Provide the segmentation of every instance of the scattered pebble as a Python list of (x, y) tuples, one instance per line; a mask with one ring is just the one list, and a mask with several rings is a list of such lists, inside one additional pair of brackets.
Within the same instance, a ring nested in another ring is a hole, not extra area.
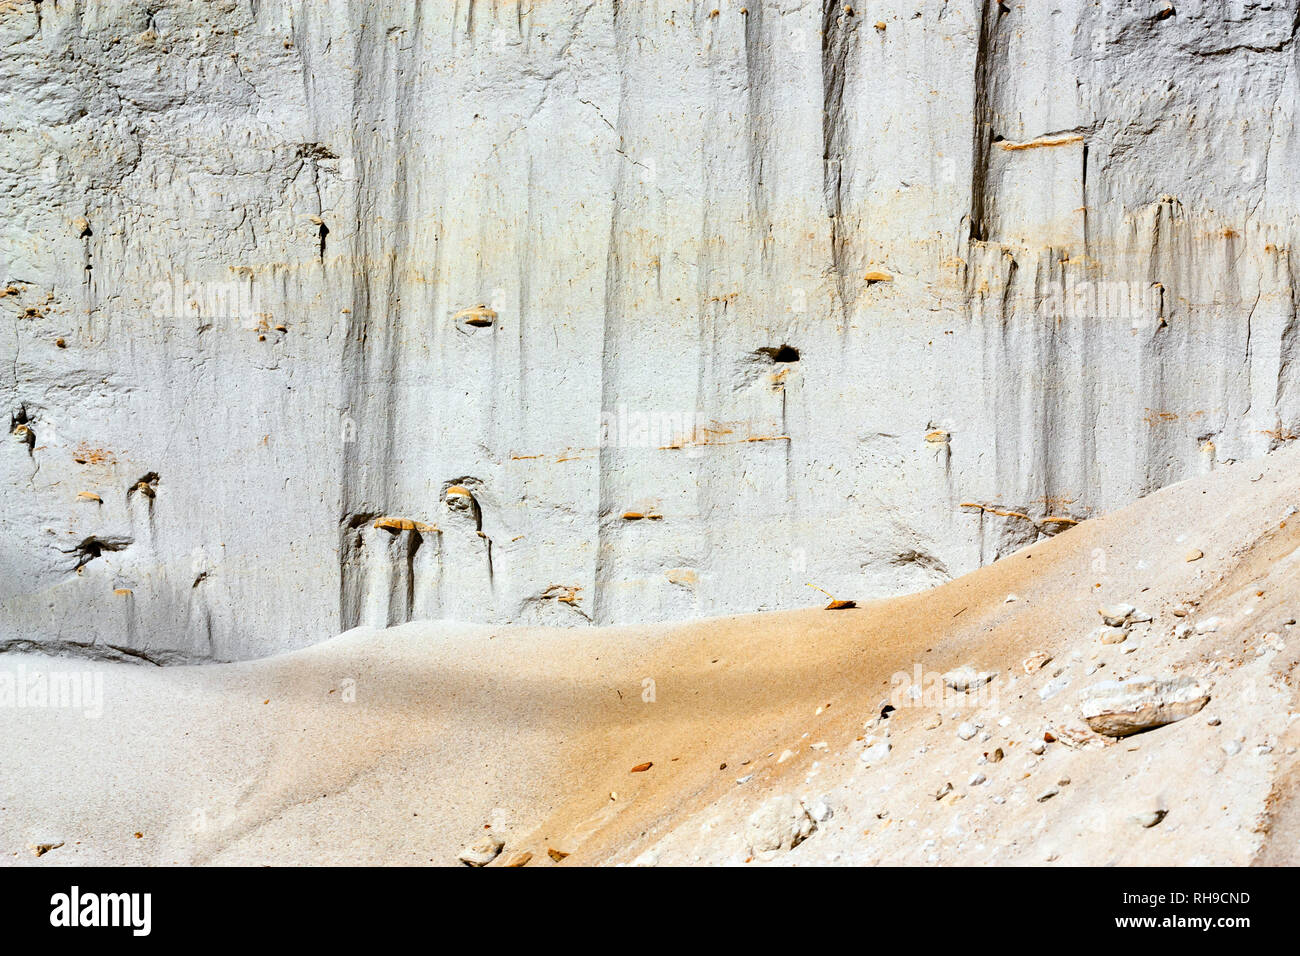
[(1130, 817), (1133, 822), (1144, 828), (1151, 828), (1159, 824), (1167, 814), (1167, 811), (1163, 809), (1156, 809), (1136, 814)]
[(1201, 710), (1210, 698), (1208, 686), (1188, 677), (1161, 680), (1153, 677), (1134, 677), (1123, 681), (1106, 681), (1089, 688), (1084, 692), (1082, 704), (1084, 720), (1094, 732), (1112, 737), (1121, 737), (1147, 730), (1183, 719)]
[(479, 841), (461, 850), (457, 858), (461, 863), (473, 867), (483, 867), (496, 858), (501, 852), (504, 846), (504, 839), (489, 830)]
[(975, 725), (969, 722), (964, 722), (957, 728), (957, 734), (960, 739), (965, 740), (970, 740), (975, 736), (979, 728)]
[(959, 692), (964, 692), (981, 686), (989, 682), (997, 676), (997, 672), (980, 672), (970, 665), (965, 665), (943, 674), (942, 680), (950, 688)]
[(866, 748), (861, 754), (859, 759), (868, 766), (873, 766), (882, 762), (887, 758), (891, 750), (891, 746), (888, 741), (882, 741)]
[(1199, 549), (1193, 549), (1186, 554), (1185, 561), (1189, 563), (1202, 559), (1204, 556), (1204, 552)]
[(1025, 674), (1030, 674), (1040, 669), (1052, 660), (1052, 655), (1043, 652), (1039, 652), (1025, 659), (1022, 663), (1022, 668)]
[(750, 850), (755, 855), (768, 856), (782, 850), (793, 849), (816, 830), (817, 824), (803, 804), (792, 795), (785, 794), (769, 798), (749, 818), (746, 825), (746, 840)]
[(833, 809), (826, 797), (822, 797), (814, 801), (811, 805), (807, 806), (807, 811), (809, 815), (815, 823), (820, 824), (824, 823), (834, 815)]
[(1118, 604), (1113, 606), (1097, 609), (1105, 624), (1112, 627), (1121, 627), (1125, 625), (1136, 611), (1136, 606), (1129, 604)]
[(1130, 633), (1127, 627), (1103, 626), (1096, 629), (1094, 635), (1102, 644), (1111, 645), (1123, 643), (1126, 640)]

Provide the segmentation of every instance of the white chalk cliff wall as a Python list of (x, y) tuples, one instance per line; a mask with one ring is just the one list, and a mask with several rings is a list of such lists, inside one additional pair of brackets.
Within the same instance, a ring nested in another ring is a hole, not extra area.
[(1270, 449), (1300, 428), (1300, 374), (1292, 245), (1300, 233), (1297, 0), (870, 0), (706, 0), (426, 0), (415, 2), (3, 0), (0, 10), (0, 386), (10, 433), (0, 453), (0, 650), (42, 641), (87, 653), (173, 661), (245, 658), (308, 644), (352, 626), (441, 617), (494, 622), (637, 622), (802, 605), (823, 599), (805, 581), (855, 599), (927, 587), (1163, 485)]

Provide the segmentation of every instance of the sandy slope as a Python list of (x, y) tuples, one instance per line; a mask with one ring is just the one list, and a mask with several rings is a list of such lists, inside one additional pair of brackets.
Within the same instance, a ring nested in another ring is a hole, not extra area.
[[(0, 859), (13, 864), (177, 863), (455, 863), (456, 853), (491, 824), (507, 841), (500, 863), (521, 850), (534, 853), (530, 865), (552, 865), (548, 847), (571, 854), (562, 865), (611, 862), (1188, 863), (1296, 862), (1300, 854), (1300, 726), (1293, 677), (1300, 644), (1290, 622), (1300, 607), (1300, 446), (1169, 488), (935, 590), (846, 611), (815, 610), (714, 619), (681, 626), (562, 630), (417, 623), (384, 631), (354, 631), (305, 651), (245, 664), (166, 669), (6, 654), (0, 668), (102, 673), (105, 711), (98, 720), (69, 709), (0, 707)], [(1049, 743), (1041, 756), (1029, 752), (1033, 742), (1079, 725), (1079, 692), (1100, 680), (1138, 674), (1189, 674), (1213, 681), (1211, 703), (1195, 717), (1106, 746)], [(746, 821), (766, 801), (786, 795), (827, 802), (834, 814), (793, 851), (751, 854)], [(984, 702), (958, 698), (878, 716), (897, 672), (938, 673), (966, 663), (998, 673)], [(1097, 643), (1098, 606), (1126, 600), (1156, 617), (1119, 646)], [(1196, 622), (1219, 618), (1216, 631), (1177, 639), (1175, 606)], [(888, 741), (890, 755), (873, 767), (858, 759), (864, 748)], [(1020, 662), (1038, 651), (1053, 656), (1047, 667), (1026, 675)], [(1165, 810), (1161, 823), (1145, 829), (1134, 817)], [(64, 843), (38, 859), (29, 844)], [(981, 727), (969, 741), (956, 733), (962, 722)], [(1050, 681), (1061, 690), (1044, 701), (1039, 693)]]

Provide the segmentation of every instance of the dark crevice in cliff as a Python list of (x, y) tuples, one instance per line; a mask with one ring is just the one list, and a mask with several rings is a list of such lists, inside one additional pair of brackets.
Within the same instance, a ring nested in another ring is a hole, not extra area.
[[(629, 164), (620, 162), (615, 167), (603, 291), (600, 354), (601, 411), (613, 408), (620, 402), (618, 376), (618, 348), (620, 340), (622, 284), (620, 240), (624, 197), (629, 187)], [(615, 146), (624, 143), (628, 75), (629, 43), (635, 43), (635, 37), (626, 35), (636, 26), (626, 22), (629, 16), (635, 19), (635, 12), (629, 14), (619, 0), (613, 0), (611, 15), (615, 60), (618, 70), (618, 109), (614, 126)], [(587, 612), (593, 622), (601, 622), (609, 581), (607, 553), (615, 545), (604, 522), (597, 519), (595, 529), (595, 554), (591, 600)], [(618, 472), (617, 449), (607, 448), (603, 442), (597, 453), (595, 496), (598, 516), (612, 509), (613, 475)]]
[(748, 150), (747, 162), (750, 190), (750, 200), (753, 211), (752, 225), (764, 277), (771, 273), (771, 243), (766, 241), (771, 232), (768, 192), (764, 184), (765, 162), (771, 151), (772, 117), (775, 105), (771, 101), (771, 42), (764, 28), (764, 4), (758, 3), (744, 18), (743, 25), (747, 106), (746, 143)]
[(822, 50), (823, 196), (827, 214), (831, 221), (831, 257), (840, 309), (845, 309), (846, 301), (844, 252), (846, 243), (841, 219), (842, 207), (842, 182), (844, 155), (844, 104), (843, 100), (847, 52), (856, 21), (844, 15), (844, 5), (838, 0), (824, 0), (822, 15)]
[(53, 658), (73, 658), (95, 662), (132, 663), (145, 664), (159, 667), (170, 666), (187, 666), (228, 662), (219, 658), (187, 654), (177, 650), (150, 650), (112, 644), (58, 640), (43, 640), (37, 641), (18, 638), (0, 641), (0, 654), (29, 654), (36, 653)]
[(989, 221), (991, 201), (989, 175), (993, 145), (999, 137), (996, 129), (998, 113), (998, 85), (1001, 72), (1004, 67), (1005, 53), (999, 42), (999, 30), (1007, 9), (997, 0), (983, 0), (980, 16), (974, 75), (972, 169), (970, 223), (970, 239), (985, 242), (989, 239)]

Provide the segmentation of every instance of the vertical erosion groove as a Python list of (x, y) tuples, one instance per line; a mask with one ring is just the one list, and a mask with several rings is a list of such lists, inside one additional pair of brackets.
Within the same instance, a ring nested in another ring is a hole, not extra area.
[[(611, 208), (605, 275), (600, 353), (601, 415), (618, 405), (617, 369), (620, 316), (620, 254), (621, 216), (628, 175), (627, 164), (619, 162), (615, 167), (613, 197)], [(618, 469), (616, 442), (602, 435), (597, 452), (595, 559), (590, 605), (586, 611), (593, 622), (600, 624), (609, 580), (601, 569), (608, 566), (607, 549), (614, 547), (602, 516), (615, 507), (611, 492), (611, 472)], [(628, 54), (624, 37), (626, 13), (621, 2), (613, 0), (612, 13), (615, 59), (619, 75), (619, 95), (617, 115), (614, 122), (615, 146), (621, 148), (624, 132), (627, 73), (625, 66)]]
[(997, 0), (982, 0), (978, 28), (977, 50), (975, 60), (972, 135), (970, 239), (985, 242), (989, 237), (989, 168), (995, 132), (1000, 55), (998, 33), (1001, 19), (1004, 15), (1002, 4)]
[(842, 266), (844, 241), (841, 220), (841, 189), (843, 154), (843, 94), (848, 37), (852, 22), (846, 24), (840, 0), (824, 0), (822, 15), (822, 56), (823, 192), (826, 212), (831, 221), (831, 255), (841, 309), (844, 302), (844, 275)]
[[(421, 8), (416, 4), (408, 15), (414, 43), (404, 48), (387, 40), (386, 23), (375, 21), (382, 14), (365, 5), (353, 32), (355, 69), (351, 100), (354, 133), (351, 151), (357, 159), (357, 215), (353, 261), (341, 267), (350, 268), (351, 299), (342, 354), (342, 410), (357, 423), (353, 440), (342, 444), (341, 507), (339, 535), (340, 609), (344, 629), (357, 625), (358, 604), (364, 606), (365, 598), (350, 600), (366, 582), (349, 580), (351, 575), (364, 573), (360, 561), (349, 561), (349, 553), (359, 540), (348, 527), (352, 516), (386, 510), (396, 427), (393, 390), (400, 387), (399, 359), (406, 330), (401, 305), (400, 277), (408, 240), (408, 196), (402, 152), (409, 142), (406, 118), (412, 114), (419, 71), (408, 69), (406, 50), (419, 51)], [(362, 215), (363, 210), (385, 211), (383, 215)]]

